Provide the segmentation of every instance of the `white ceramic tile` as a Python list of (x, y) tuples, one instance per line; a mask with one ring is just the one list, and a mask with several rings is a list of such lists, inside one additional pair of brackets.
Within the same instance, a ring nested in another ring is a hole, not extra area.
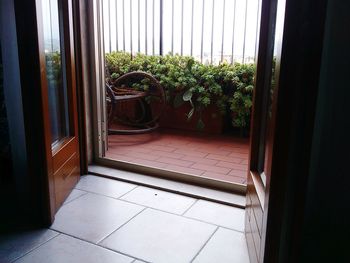
[(42, 246), (28, 254), (16, 262), (21, 263), (117, 263), (128, 263), (133, 261), (134, 259), (109, 250), (100, 247), (62, 234), (57, 237), (51, 240)]
[(0, 241), (0, 263), (6, 263), (11, 262), (16, 259), (24, 255), (42, 244), (58, 235), (58, 233), (54, 231), (46, 229), (37, 230), (29, 231), (24, 232), (10, 235), (1, 236)]
[(216, 190), (198, 186), (173, 181), (141, 174), (139, 173), (135, 173), (97, 165), (90, 165), (88, 168), (90, 172), (94, 172), (100, 174), (107, 175), (118, 179), (118, 178), (144, 184), (151, 186), (155, 186), (161, 188), (165, 190), (171, 190), (177, 193), (182, 194), (180, 193), (189, 194), (195, 197), (203, 197), (207, 199), (223, 202), (230, 204), (234, 204), (243, 208), (245, 207), (246, 203), (245, 194), (240, 195)]
[(196, 200), (196, 199), (184, 196), (150, 188), (144, 187), (138, 187), (133, 190), (121, 198), (121, 199), (140, 204), (149, 207), (177, 214), (181, 214), (185, 212)]
[(75, 189), (72, 190), (72, 191), (65, 201), (64, 204), (66, 204), (74, 200), (87, 193), (87, 192), (81, 190)]
[(184, 215), (187, 217), (193, 218), (207, 222), (217, 225), (233, 229), (239, 231), (244, 231), (244, 220), (245, 210), (243, 209), (233, 207), (203, 200), (199, 200), (196, 204), (191, 207)]
[(77, 189), (95, 193), (104, 195), (109, 196), (114, 198), (118, 198), (131, 190), (137, 186), (137, 185), (132, 184), (115, 180), (96, 176), (88, 175), (87, 176), (83, 176), (78, 183), (75, 188)]
[(211, 238), (193, 262), (196, 263), (206, 263), (219, 262), (242, 263), (249, 263), (249, 257), (245, 238), (244, 234), (239, 232), (221, 228), (218, 229), (218, 230)]
[(215, 230), (215, 226), (189, 219), (179, 216), (151, 209), (146, 209), (132, 220), (101, 242), (101, 245), (109, 248), (113, 250), (121, 252), (149, 262), (160, 262), (173, 263), (190, 262), (209, 238)]
[(64, 233), (92, 242), (96, 243), (105, 237), (130, 219), (142, 210), (143, 206), (136, 205), (115, 199), (94, 194), (89, 193), (63, 206), (56, 215), (55, 220), (51, 228)]

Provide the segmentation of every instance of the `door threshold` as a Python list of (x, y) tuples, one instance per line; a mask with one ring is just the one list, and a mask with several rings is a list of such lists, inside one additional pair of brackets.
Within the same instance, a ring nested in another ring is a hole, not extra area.
[(194, 185), (187, 182), (181, 182), (172, 180), (168, 178), (162, 178), (138, 172), (132, 172), (115, 168), (93, 164), (95, 165), (89, 165), (88, 169), (88, 173), (127, 182), (163, 190), (174, 193), (216, 202), (227, 205), (233, 206), (244, 209), (246, 204), (245, 196), (245, 192), (226, 191), (214, 189), (202, 186)]

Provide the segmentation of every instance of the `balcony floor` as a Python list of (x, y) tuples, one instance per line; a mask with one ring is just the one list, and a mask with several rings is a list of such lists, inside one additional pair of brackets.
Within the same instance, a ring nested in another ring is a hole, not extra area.
[(246, 184), (246, 177), (248, 166), (248, 159), (249, 141), (245, 138), (241, 138), (225, 135), (215, 135), (201, 134), (194, 132), (165, 129), (161, 129), (152, 133), (137, 135), (111, 135), (108, 139), (108, 150), (106, 154), (107, 158), (151, 167), (155, 168), (204, 177), (235, 183)]

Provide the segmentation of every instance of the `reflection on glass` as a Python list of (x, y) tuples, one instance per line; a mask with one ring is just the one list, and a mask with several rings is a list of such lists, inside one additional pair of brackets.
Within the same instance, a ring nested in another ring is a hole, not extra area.
[(44, 37), (44, 43), (46, 63), (46, 73), (48, 85), (49, 107), (50, 120), (51, 128), (52, 144), (56, 143), (63, 138), (69, 135), (68, 109), (67, 94), (64, 72), (62, 65), (64, 65), (63, 56), (61, 56), (61, 43), (59, 21), (58, 0), (42, 0), (42, 6)]
[(264, 157), (264, 171), (261, 175), (262, 180), (265, 186), (266, 184), (266, 171), (268, 163), (268, 157), (271, 150), (271, 143), (269, 143), (270, 135), (272, 127), (272, 121), (273, 103), (276, 98), (274, 93), (276, 84), (278, 81), (278, 72), (276, 72), (276, 66), (277, 60), (280, 55), (282, 42), (283, 28), (284, 24), (285, 4), (285, 0), (278, 1), (277, 10), (276, 23), (274, 41), (274, 48), (272, 61), (271, 74), (270, 85), (268, 93), (267, 103), (266, 122), (265, 142)]

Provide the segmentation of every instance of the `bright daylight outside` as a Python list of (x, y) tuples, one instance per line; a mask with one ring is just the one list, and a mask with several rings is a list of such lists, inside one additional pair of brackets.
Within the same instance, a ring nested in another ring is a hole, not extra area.
[(259, 26), (260, 2), (255, 0), (102, 0), (103, 39), (105, 56), (105, 71), (108, 130), (108, 140), (105, 158), (128, 164), (166, 171), (171, 174), (184, 174), (192, 177), (237, 184), (246, 184), (248, 157), (250, 120), (254, 85), (255, 59)]

